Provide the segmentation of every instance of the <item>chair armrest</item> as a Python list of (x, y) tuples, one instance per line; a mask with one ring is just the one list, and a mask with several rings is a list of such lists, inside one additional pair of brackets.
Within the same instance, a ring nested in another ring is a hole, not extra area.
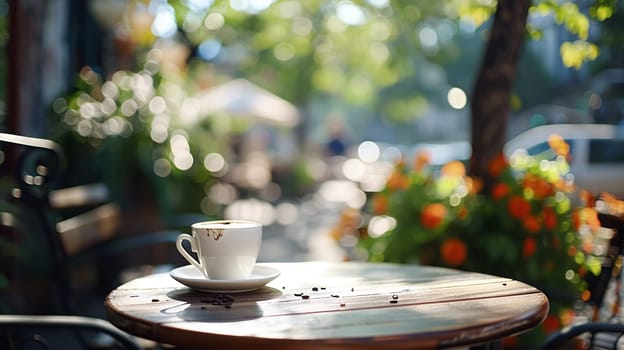
[(618, 342), (621, 337), (624, 336), (624, 324), (618, 323), (594, 322), (587, 322), (589, 323), (576, 324), (561, 330), (548, 337), (540, 349), (545, 350), (552, 350), (560, 347), (572, 339), (585, 333), (591, 333), (591, 342), (593, 343), (598, 334), (610, 334), (614, 336), (606, 338), (602, 337), (601, 340), (609, 343), (608, 348), (615, 349)]
[(68, 258), (70, 264), (78, 265), (84, 262), (138, 249), (164, 243), (170, 243), (173, 247), (180, 232), (175, 230), (166, 230), (164, 231), (157, 231), (138, 234), (129, 236), (117, 237), (100, 245), (95, 246), (76, 255)]
[(25, 329), (31, 328), (50, 329), (69, 329), (99, 332), (110, 336), (125, 348), (132, 350), (143, 350), (131, 336), (114, 327), (111, 323), (101, 319), (80, 316), (52, 315), (0, 315), (0, 329), (4, 329), (9, 328), (14, 329), (18, 328)]
[(102, 183), (93, 183), (95, 184), (90, 184), (59, 189), (50, 192), (49, 196), (50, 206), (56, 209), (62, 209), (76, 207), (84, 207), (90, 205), (103, 203), (109, 200), (110, 192), (108, 187)]

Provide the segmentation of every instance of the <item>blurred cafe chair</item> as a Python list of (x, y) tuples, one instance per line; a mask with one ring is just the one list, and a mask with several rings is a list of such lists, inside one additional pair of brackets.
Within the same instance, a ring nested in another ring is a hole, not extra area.
[(570, 349), (624, 349), (624, 323), (622, 317), (622, 273), (622, 266), (624, 254), (624, 202), (607, 193), (603, 193), (596, 199), (596, 208), (601, 227), (611, 231), (603, 258), (601, 269), (601, 274), (587, 279), (588, 287), (591, 292), (591, 298), (587, 301), (593, 310), (588, 318), (550, 335), (542, 346), (541, 350)]
[[(37, 315), (0, 315), (0, 348), (9, 350), (32, 349), (92, 349), (96, 348), (138, 350), (145, 349), (138, 340), (115, 327), (107, 321), (95, 318), (79, 316)], [(99, 342), (95, 343), (94, 339), (100, 338)]]
[(607, 193), (602, 193), (597, 198), (595, 207), (598, 214), (602, 232), (608, 232), (606, 246), (602, 257), (601, 272), (599, 276), (587, 276), (588, 287), (591, 293), (589, 304), (593, 306), (594, 310), (592, 317), (592, 321), (605, 322), (610, 322), (619, 318), (621, 323), (622, 297), (621, 293), (624, 292), (622, 288), (622, 267), (624, 255), (624, 212), (622, 209), (624, 202)]
[[(105, 286), (114, 283), (122, 269), (120, 256), (150, 256), (143, 251), (158, 245), (172, 247), (179, 232), (172, 230), (120, 235), (121, 211), (118, 204), (108, 198), (108, 188), (101, 183), (87, 184), (69, 188), (57, 188), (63, 175), (64, 154), (59, 144), (47, 139), (0, 133), (0, 252), (0, 278), (4, 274), (8, 286), (4, 292), (0, 285), (0, 295), (7, 294), (2, 300), (11, 302), (10, 310), (23, 309), (30, 313), (45, 313), (76, 314), (75, 304), (90, 291), (83, 285), (98, 285), (94, 288), (97, 295), (105, 295), (107, 291)], [(0, 302), (0, 312), (8, 307)]]
[(618, 323), (594, 322), (588, 322), (574, 325), (557, 332), (548, 337), (541, 347), (541, 350), (573, 349), (612, 350), (624, 348), (624, 324)]

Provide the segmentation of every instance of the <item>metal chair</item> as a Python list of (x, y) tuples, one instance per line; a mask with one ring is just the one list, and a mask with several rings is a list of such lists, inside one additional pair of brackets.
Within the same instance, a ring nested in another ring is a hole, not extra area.
[[(593, 309), (593, 313), (588, 322), (572, 325), (551, 335), (542, 346), (542, 350), (561, 349), (624, 349), (624, 325), (621, 321), (620, 315), (621, 303), (621, 295), (617, 292), (621, 291), (622, 281), (621, 269), (624, 250), (624, 220), (621, 216), (612, 214), (601, 204), (598, 216), (602, 227), (613, 230), (614, 234), (610, 240), (604, 259), (600, 275), (588, 279), (589, 288), (592, 296), (588, 302)], [(607, 291), (610, 283), (615, 283), (614, 295), (607, 296)], [(607, 304), (607, 299), (611, 299)]]
[[(146, 248), (161, 245), (172, 247), (179, 232), (175, 230), (166, 230), (119, 236), (118, 231), (121, 213), (118, 206), (107, 198), (106, 188), (100, 184), (80, 186), (68, 189), (57, 189), (59, 182), (63, 175), (64, 158), (62, 148), (52, 140), (0, 133), (0, 247), (5, 242), (10, 248), (3, 249), (13, 253), (0, 255), (0, 274), (4, 273), (9, 279), (9, 296), (26, 292), (43, 294), (45, 305), (34, 306), (28, 313), (57, 313), (69, 315), (77, 314), (72, 304), (79, 293), (74, 293), (70, 279), (71, 269), (79, 269), (89, 262), (107, 273), (102, 279), (108, 281), (113, 273), (118, 273), (122, 266), (116, 266), (121, 255), (136, 256)], [(28, 281), (20, 293), (15, 292), (13, 283), (25, 276), (37, 276), (36, 282)], [(68, 208), (74, 215), (61, 219), (62, 210)], [(24, 305), (32, 300), (24, 300)], [(108, 290), (99, 290), (105, 294)]]
[(87, 339), (96, 339), (94, 335), (105, 335), (99, 346), (105, 345), (109, 349), (115, 349), (142, 350), (140, 344), (132, 337), (118, 329), (108, 322), (100, 319), (76, 316), (62, 316), (40, 315), (33, 316), (19, 315), (0, 315), (0, 348), (10, 350), (28, 349), (36, 346), (42, 349), (56, 349), (93, 348), (94, 344)]
[(624, 349), (624, 324), (615, 323), (590, 322), (574, 325), (555, 333), (548, 338), (541, 347), (541, 350), (572, 349), (593, 349), (597, 350), (602, 349)]

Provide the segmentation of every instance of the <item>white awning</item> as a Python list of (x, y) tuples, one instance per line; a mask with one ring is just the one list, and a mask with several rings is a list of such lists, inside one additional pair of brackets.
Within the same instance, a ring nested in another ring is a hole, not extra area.
[(244, 79), (237, 79), (228, 82), (199, 94), (195, 98), (199, 103), (201, 112), (197, 115), (208, 115), (218, 113), (222, 113), (237, 117), (255, 118), (259, 121), (264, 122), (283, 127), (292, 127), (298, 124), (300, 120), (300, 115), (298, 110), (294, 105), (282, 98)]

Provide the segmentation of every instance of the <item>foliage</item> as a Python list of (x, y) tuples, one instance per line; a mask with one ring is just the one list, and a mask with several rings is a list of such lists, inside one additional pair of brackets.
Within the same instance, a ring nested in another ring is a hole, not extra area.
[[(432, 89), (438, 89), (431, 84), (432, 66), (446, 63), (461, 56), (457, 46), (455, 15), (453, 9), (443, 2), (417, 1), (362, 1), (355, 3), (344, 1), (308, 1), (302, 2), (278, 0), (261, 10), (239, 8), (224, 0), (217, 0), (208, 8), (200, 10), (194, 9), (185, 1), (173, 1), (183, 29), (183, 20), (191, 13), (198, 15), (205, 24), (209, 19), (220, 18), (219, 26), (203, 26), (183, 32), (191, 46), (198, 47), (205, 43), (218, 43), (222, 55), (208, 61), (217, 64), (230, 53), (239, 52), (238, 56), (229, 58), (228, 67), (235, 74), (244, 74), (248, 79), (301, 106), (305, 106), (315, 96), (332, 96), (351, 106), (379, 106), (384, 112), (384, 117), (398, 121), (412, 120), (422, 115), (401, 109), (402, 99), (389, 101), (387, 97), (379, 98), (379, 90), (409, 81), (415, 81)], [(403, 93), (422, 98), (423, 94), (434, 95), (425, 89), (413, 89)], [(422, 30), (430, 34), (430, 43), (423, 45)]]
[[(501, 155), (492, 162), (489, 170), (496, 181), (490, 193), (481, 193), (478, 181), (465, 175), (464, 165), (457, 160), (446, 164), (437, 176), (428, 166), (428, 155), (419, 153), (411, 166), (403, 161), (397, 164), (384, 189), (372, 197), (369, 204), (375, 215), (390, 216), (396, 220), (396, 226), (381, 236), (364, 239), (361, 244), (367, 250), (369, 259), (373, 261), (416, 262), (495, 274), (528, 282), (541, 288), (551, 296), (551, 311), (555, 316), (571, 306), (570, 301), (588, 297), (585, 274), (599, 274), (601, 266), (599, 258), (593, 255), (593, 238), (599, 227), (596, 210), (579, 202), (566, 159), (568, 145), (559, 137), (553, 136), (550, 141), (552, 149), (538, 156), (530, 156), (525, 153), (515, 154), (508, 160)], [(558, 297), (567, 294), (571, 299)]]
[[(106, 81), (89, 67), (82, 68), (76, 84), (76, 91), (64, 98), (57, 99), (54, 104), (54, 116), (58, 122), (52, 124), (54, 137), (62, 143), (70, 161), (68, 176), (75, 176), (82, 181), (104, 181), (111, 187), (114, 197), (123, 205), (131, 206), (138, 200), (149, 200), (165, 216), (179, 212), (197, 212), (205, 195), (204, 191), (197, 191), (197, 183), (201, 187), (214, 176), (203, 166), (203, 159), (210, 153), (219, 152), (226, 154), (224, 135), (218, 131), (210, 117), (184, 119), (194, 112), (200, 113), (187, 103), (193, 90), (161, 74), (163, 70), (155, 60), (148, 60), (143, 70), (137, 72), (117, 71)], [(131, 195), (145, 195), (153, 198), (131, 198)]]
[[(600, 52), (598, 46), (590, 40), (590, 23), (592, 19), (602, 22), (608, 19), (614, 14), (617, 4), (617, 0), (601, 0), (593, 1), (589, 7), (589, 12), (582, 9), (575, 2), (569, 1), (537, 0), (533, 2), (529, 12), (534, 16), (552, 16), (553, 20), (576, 38), (571, 41), (565, 41), (560, 44), (560, 51), (562, 62), (565, 67), (580, 69), (584, 63), (595, 60)], [(471, 19), (477, 26), (486, 22), (495, 11), (496, 1), (486, 2), (474, 0), (467, 1), (463, 0), (455, 0), (460, 18)], [(542, 29), (531, 23), (527, 23), (527, 34), (532, 38), (538, 40), (542, 38)]]

